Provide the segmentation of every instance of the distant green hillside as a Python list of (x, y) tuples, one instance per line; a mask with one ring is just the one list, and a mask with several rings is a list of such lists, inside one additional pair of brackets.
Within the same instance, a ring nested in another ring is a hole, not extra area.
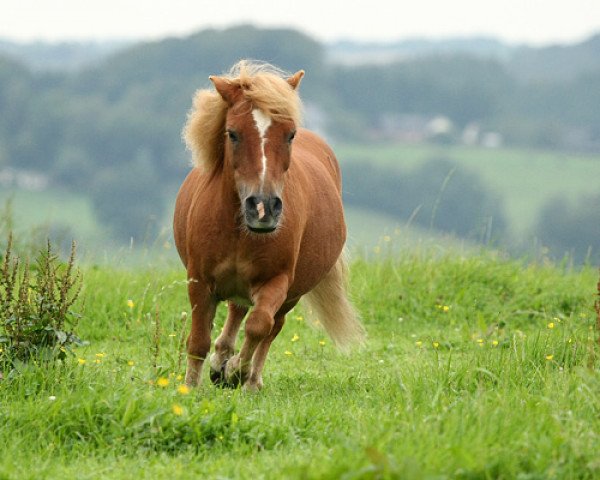
[[(505, 209), (508, 229), (513, 239), (523, 238), (532, 234), (542, 208), (557, 196), (575, 201), (586, 194), (599, 194), (600, 188), (595, 180), (600, 177), (600, 156), (566, 154), (530, 150), (508, 149), (489, 149), (443, 146), (422, 146), (395, 144), (380, 145), (366, 144), (336, 144), (334, 148), (341, 162), (343, 172), (349, 173), (349, 165), (360, 164), (367, 170), (369, 164), (393, 167), (401, 179), (404, 172), (411, 172), (432, 158), (447, 158), (460, 171), (477, 173), (492, 196), (496, 194)], [(97, 244), (108, 239), (110, 233), (101, 224), (89, 199), (83, 194), (71, 193), (62, 189), (52, 189), (46, 192), (0, 192), (0, 204), (12, 195), (17, 223), (23, 228), (46, 223), (67, 227), (78, 239)], [(432, 241), (441, 245), (463, 246), (464, 242), (454, 236), (441, 233), (434, 229), (420, 227), (413, 221), (408, 229), (405, 224), (407, 219), (377, 209), (346, 205), (349, 230), (349, 244), (354, 248), (370, 250), (380, 242), (385, 235), (394, 235), (398, 227), (402, 232), (395, 241), (406, 246)], [(158, 225), (169, 231), (175, 191), (171, 191), (164, 199), (163, 219)], [(348, 187), (351, 179), (346, 178)], [(434, 188), (441, 189), (441, 183)], [(444, 202), (443, 193), (440, 202)]]
[(600, 194), (600, 155), (586, 155), (523, 149), (489, 149), (473, 147), (394, 144), (346, 144), (342, 143), (336, 146), (338, 157), (343, 164), (349, 162), (373, 163), (395, 167), (402, 171), (409, 171), (431, 158), (447, 159), (455, 163), (459, 168), (477, 173), (492, 192), (499, 194), (506, 207), (511, 229), (516, 235), (522, 235), (532, 228), (544, 203), (558, 195), (574, 200), (586, 194)]
[[(247, 25), (224, 29), (208, 29), (183, 38), (170, 38), (127, 46), (86, 69), (58, 72), (34, 71), (13, 58), (0, 56), (0, 170), (10, 168), (43, 172), (54, 187), (84, 196), (96, 219), (119, 241), (145, 237), (150, 218), (159, 219), (168, 215), (166, 207), (187, 172), (189, 155), (179, 137), (196, 88), (209, 86), (208, 75), (224, 71), (242, 56), (264, 60), (291, 71), (302, 68), (308, 72), (300, 90), (306, 107), (307, 126), (318, 129), (341, 144), (352, 142), (353, 153), (341, 157), (382, 164), (378, 158), (397, 155), (384, 144), (398, 138), (455, 146), (444, 148), (429, 146), (400, 148), (401, 157), (416, 159), (459, 157), (476, 175), (456, 171), (464, 185), (447, 184), (454, 196), (435, 201), (442, 184), (435, 171), (423, 176), (412, 200), (418, 205), (427, 204), (429, 212), (447, 210), (432, 223), (418, 217), (422, 227), (431, 226), (446, 233), (472, 234), (489, 215), (501, 220), (498, 238), (505, 236), (504, 215), (494, 211), (475, 211), (478, 204), (497, 210), (495, 191), (508, 206), (509, 230), (520, 233), (534, 220), (542, 202), (554, 192), (592, 192), (587, 186), (596, 170), (568, 155), (563, 169), (559, 159), (547, 160), (544, 153), (511, 153), (521, 149), (600, 152), (600, 71), (595, 39), (566, 47), (554, 56), (552, 49), (540, 51), (540, 61), (550, 68), (558, 59), (573, 71), (569, 77), (548, 76), (543, 83), (533, 83), (518, 76), (505, 61), (464, 52), (419, 56), (383, 65), (339, 65), (328, 61), (326, 46), (305, 34), (289, 29), (262, 29)], [(483, 159), (497, 154), (480, 149), (457, 148), (469, 127), (481, 133), (470, 143), (480, 144), (487, 133), (510, 150), (500, 150), (503, 162)], [(389, 199), (394, 196), (393, 183), (402, 183), (397, 172), (383, 172), (390, 194), (372, 184), (367, 187)], [(353, 207), (378, 211), (365, 191)], [(386, 201), (387, 214), (406, 222), (406, 212), (396, 215), (396, 205)], [(500, 165), (497, 169), (478, 168), (483, 161)], [(360, 191), (362, 178), (356, 173), (353, 189)], [(544, 181), (539, 187), (526, 181), (536, 176)], [(446, 126), (441, 132), (431, 126), (434, 119)], [(452, 225), (453, 217), (461, 217), (461, 225)], [(427, 191), (426, 199), (417, 196)]]
[(13, 42), (9, 40), (0, 38), (0, 53), (16, 58), (25, 65), (33, 70), (64, 71), (77, 70), (100, 62), (107, 57), (125, 46), (128, 42), (118, 41), (79, 42), (73, 41), (56, 43), (39, 41), (26, 43), (20, 42)]

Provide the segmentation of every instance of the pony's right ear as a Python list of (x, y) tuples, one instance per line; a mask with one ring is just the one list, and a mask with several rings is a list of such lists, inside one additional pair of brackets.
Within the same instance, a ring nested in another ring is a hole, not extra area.
[(305, 74), (304, 70), (300, 70), (293, 75), (287, 79), (288, 84), (295, 90), (298, 88), (302, 79)]
[(209, 80), (214, 84), (216, 90), (220, 94), (224, 101), (228, 103), (230, 106), (234, 104), (240, 89), (239, 85), (236, 85), (227, 79), (222, 77), (216, 76), (209, 76)]

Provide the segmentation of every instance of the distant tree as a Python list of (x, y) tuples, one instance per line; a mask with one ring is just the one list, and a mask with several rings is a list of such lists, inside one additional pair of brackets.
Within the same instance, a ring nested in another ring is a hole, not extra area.
[(450, 56), (438, 57), (434, 56), (386, 65), (370, 65), (346, 67), (338, 67), (329, 80), (337, 84), (329, 86), (345, 108), (361, 110), (372, 124), (383, 114), (393, 112), (428, 114), (434, 115), (445, 114), (460, 125), (491, 118), (499, 111), (505, 97), (510, 93), (513, 82), (503, 66), (499, 62), (461, 56)]
[(163, 190), (160, 179), (156, 173), (149, 154), (142, 150), (132, 162), (128, 162), (99, 172), (93, 180), (91, 195), (94, 209), (99, 218), (104, 224), (109, 226), (116, 237), (125, 241), (134, 238), (139, 241), (153, 241), (157, 233), (157, 225), (162, 217), (164, 205)]

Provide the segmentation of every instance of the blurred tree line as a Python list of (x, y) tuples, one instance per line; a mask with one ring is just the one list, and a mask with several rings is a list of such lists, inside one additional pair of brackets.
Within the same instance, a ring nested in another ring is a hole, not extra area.
[[(387, 65), (344, 66), (327, 63), (324, 46), (298, 31), (241, 26), (223, 30), (205, 30), (185, 38), (173, 38), (130, 46), (89, 67), (76, 71), (32, 71), (14, 59), (0, 56), (0, 169), (7, 166), (46, 172), (54, 183), (89, 195), (99, 218), (121, 239), (147, 232), (148, 218), (163, 219), (164, 210), (189, 168), (180, 133), (195, 89), (208, 86), (208, 75), (224, 71), (241, 58), (258, 58), (290, 71), (305, 69), (308, 77), (301, 87), (304, 100), (326, 112), (325, 130), (330, 138), (367, 140), (387, 113), (446, 115), (459, 130), (473, 122), (501, 133), (509, 144), (572, 149), (576, 140), (587, 149), (600, 149), (600, 37), (595, 37), (562, 57), (578, 59), (570, 74), (536, 76), (515, 67), (532, 63), (530, 50), (519, 55), (513, 64), (467, 55), (422, 56)], [(448, 171), (431, 165), (413, 173), (410, 181), (397, 174), (382, 173), (367, 165), (368, 175), (349, 166), (346, 176), (353, 192), (347, 201), (366, 206), (379, 206), (402, 217), (417, 205), (421, 205), (420, 219), (431, 218), (434, 201)], [(478, 184), (478, 179), (457, 171), (447, 184), (432, 226), (462, 235), (471, 235), (491, 216), (499, 236), (505, 227), (501, 212), (481, 208), (494, 205), (497, 199)], [(409, 195), (430, 190), (427, 198), (405, 202)], [(477, 208), (452, 214), (453, 208), (464, 209), (467, 204)], [(446, 224), (455, 216), (458, 223)], [(574, 54), (580, 47), (586, 54)]]

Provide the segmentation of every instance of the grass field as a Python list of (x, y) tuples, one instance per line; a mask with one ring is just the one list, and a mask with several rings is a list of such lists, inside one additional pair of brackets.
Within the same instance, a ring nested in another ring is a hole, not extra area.
[[(182, 268), (131, 270), (122, 268), (84, 267), (85, 290), (78, 308), (85, 313), (77, 332), (91, 343), (60, 365), (32, 365), (0, 383), (0, 479), (79, 479), (294, 478), (351, 479), (400, 478), (527, 479), (600, 478), (600, 361), (593, 309), (598, 271), (572, 271), (547, 264), (528, 265), (484, 253), (469, 256), (420, 250), (391, 259), (384, 244), (373, 262), (357, 260), (352, 265), (351, 291), (370, 336), (365, 348), (346, 357), (338, 353), (320, 331), (311, 327), (300, 308), (291, 313), (282, 333), (274, 343), (265, 368), (265, 388), (258, 394), (214, 388), (205, 376), (202, 387), (189, 393), (181, 388), (183, 370), (178, 352), (182, 334), (181, 311), (189, 311)], [(217, 311), (215, 336), (223, 323), (224, 309)]]
[(521, 149), (489, 149), (478, 147), (394, 144), (353, 145), (336, 145), (336, 153), (341, 162), (360, 161), (365, 161), (409, 170), (428, 160), (443, 158), (454, 161), (461, 167), (479, 174), (490, 189), (499, 194), (505, 204), (508, 221), (515, 234), (522, 235), (533, 225), (543, 204), (556, 195), (560, 195), (572, 201), (585, 194), (600, 194), (600, 187), (597, 180), (600, 176), (600, 158), (596, 155), (567, 154), (567, 153)]

